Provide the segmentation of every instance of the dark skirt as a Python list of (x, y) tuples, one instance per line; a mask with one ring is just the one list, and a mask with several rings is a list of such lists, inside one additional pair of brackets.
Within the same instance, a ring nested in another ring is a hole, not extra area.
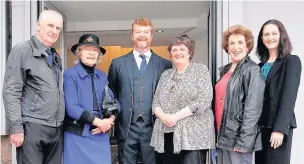
[(173, 133), (165, 133), (164, 136), (165, 141), (164, 145), (165, 153), (156, 153), (156, 164), (205, 164), (206, 162), (206, 154), (208, 150), (183, 150), (178, 154), (174, 154), (173, 151)]
[(291, 150), (292, 143), (293, 129), (290, 129), (289, 132), (288, 136), (284, 135), (284, 137), (282, 145), (276, 149), (272, 148), (271, 145), (270, 140), (271, 134), (273, 131), (273, 129), (269, 128), (262, 128), (262, 144), (263, 148), (261, 151), (257, 151), (255, 154), (255, 163), (258, 164), (290, 164), (290, 160)]

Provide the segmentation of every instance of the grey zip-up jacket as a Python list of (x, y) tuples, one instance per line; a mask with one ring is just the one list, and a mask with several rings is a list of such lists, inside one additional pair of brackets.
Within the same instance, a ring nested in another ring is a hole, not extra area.
[(47, 62), (46, 46), (40, 42), (36, 36), (34, 36), (29, 40), (17, 45), (13, 48), (8, 57), (3, 86), (3, 98), (9, 134), (23, 133), (23, 122), (31, 122), (53, 127), (59, 127), (63, 123), (65, 111), (62, 77), (62, 65), (60, 57), (52, 47), (54, 63), (58, 78), (58, 84), (56, 83), (55, 76), (51, 68)]

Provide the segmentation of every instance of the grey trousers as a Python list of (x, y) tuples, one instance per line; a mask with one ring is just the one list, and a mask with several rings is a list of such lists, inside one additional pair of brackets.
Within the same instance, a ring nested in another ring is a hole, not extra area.
[(217, 164), (252, 164), (253, 158), (253, 153), (240, 153), (227, 150), (219, 149), (217, 149), (217, 154), (218, 152), (217, 159)]
[[(143, 164), (155, 164), (155, 153), (153, 147), (150, 146), (150, 143), (153, 129), (152, 124), (148, 125), (147, 125), (142, 121), (137, 121), (139, 122), (131, 123), (129, 134), (125, 140), (119, 140), (119, 156), (120, 164), (136, 164), (137, 162), (138, 161), (142, 161)], [(142, 159), (137, 159), (140, 158)]]
[(62, 127), (51, 127), (38, 124), (29, 122), (25, 122), (24, 125), (24, 141), (22, 146), (17, 148), (17, 163), (20, 164), (59, 164), (61, 163), (63, 148), (63, 131)]

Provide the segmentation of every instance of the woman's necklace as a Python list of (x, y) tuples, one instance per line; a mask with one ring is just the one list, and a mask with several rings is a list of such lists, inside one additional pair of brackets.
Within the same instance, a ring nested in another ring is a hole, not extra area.
[(185, 73), (178, 73), (176, 69), (174, 73), (173, 71), (173, 77), (172, 75), (171, 82), (175, 83), (170, 87), (169, 91), (170, 89), (170, 92), (172, 92), (176, 90), (176, 87), (184, 77), (185, 75)]

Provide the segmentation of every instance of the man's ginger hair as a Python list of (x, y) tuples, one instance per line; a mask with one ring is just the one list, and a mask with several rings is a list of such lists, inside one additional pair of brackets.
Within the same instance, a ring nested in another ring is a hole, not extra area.
[(132, 33), (134, 29), (135, 24), (136, 25), (141, 26), (151, 26), (152, 29), (153, 27), (152, 23), (149, 19), (145, 18), (141, 18), (134, 20), (134, 22), (132, 24)]

